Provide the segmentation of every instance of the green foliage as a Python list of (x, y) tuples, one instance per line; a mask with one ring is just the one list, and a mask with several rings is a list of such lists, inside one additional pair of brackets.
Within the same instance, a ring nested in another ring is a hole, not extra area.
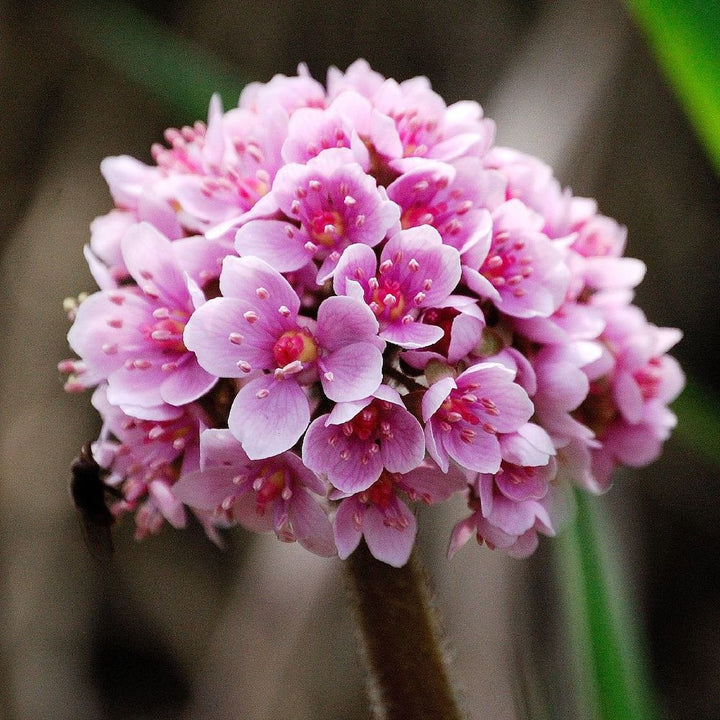
[(220, 93), (225, 108), (235, 106), (246, 79), (232, 72), (215, 58), (144, 13), (125, 3), (104, 0), (70, 7), (70, 32), (82, 51), (112, 68), (122, 77), (138, 84), (141, 88), (178, 117), (178, 124), (190, 123), (197, 119), (206, 117), (210, 98), (214, 92)]
[(661, 66), (684, 108), (718, 173), (720, 173), (720, 3), (716, 0), (627, 0), (627, 4), (643, 31)]

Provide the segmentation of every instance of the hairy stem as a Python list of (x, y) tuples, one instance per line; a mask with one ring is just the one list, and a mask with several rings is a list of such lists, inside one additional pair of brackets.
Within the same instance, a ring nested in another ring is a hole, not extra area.
[(414, 553), (404, 568), (394, 568), (376, 560), (363, 542), (346, 562), (352, 597), (369, 671), (371, 697), (375, 702), (374, 713), (378, 720), (461, 720), (448, 678), (443, 655), (438, 642), (436, 622), (430, 604), (423, 574)]

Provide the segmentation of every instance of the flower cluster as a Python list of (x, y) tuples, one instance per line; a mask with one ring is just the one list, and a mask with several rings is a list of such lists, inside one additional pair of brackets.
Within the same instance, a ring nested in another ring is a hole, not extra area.
[(676, 419), (667, 406), (683, 387), (683, 373), (667, 352), (679, 339), (679, 330), (654, 327), (631, 301), (645, 265), (624, 255), (625, 229), (598, 212), (594, 202), (563, 190), (546, 164), (517, 151), (493, 146), (494, 126), (474, 101), (446, 105), (423, 77), (397, 84), (358, 60), (345, 71), (329, 70), (326, 90), (301, 66), (297, 77), (280, 76), (245, 88), (237, 107), (225, 112), (213, 97), (207, 123), (166, 132), (167, 145), (154, 145), (152, 166), (127, 157), (108, 157), (101, 166), (116, 208), (93, 222), (86, 258), (101, 291), (67, 307), (73, 323), (67, 339), (78, 358), (61, 362), (68, 391), (96, 387), (93, 401), (105, 424), (92, 452), (122, 496), (113, 512), (134, 512), (139, 537), (156, 531), (165, 521), (182, 528), (191, 509), (212, 537), (234, 523), (299, 543), (317, 554), (347, 557), (363, 538), (375, 557), (397, 567), (407, 562), (417, 530), (413, 503), (433, 504), (461, 492), (469, 508), (451, 532), (451, 554), (471, 537), (519, 557), (533, 552), (540, 534), (554, 535), (568, 510), (568, 491), (574, 483), (596, 493), (606, 489), (617, 464), (644, 465), (656, 458)]

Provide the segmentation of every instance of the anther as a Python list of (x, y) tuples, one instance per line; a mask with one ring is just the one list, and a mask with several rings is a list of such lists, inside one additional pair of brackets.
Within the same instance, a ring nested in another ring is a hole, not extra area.
[(270, 293), (269, 294), (268, 290), (263, 287), (258, 287), (255, 292), (256, 292), (256, 296), (261, 300), (265, 300), (269, 297)]

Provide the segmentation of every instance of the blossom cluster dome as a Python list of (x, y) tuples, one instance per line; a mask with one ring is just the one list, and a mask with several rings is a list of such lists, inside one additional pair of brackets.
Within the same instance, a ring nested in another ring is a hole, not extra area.
[(494, 126), (475, 101), (446, 105), (424, 77), (396, 83), (358, 60), (344, 72), (331, 68), (325, 88), (301, 65), (297, 75), (249, 85), (231, 110), (212, 98), (207, 122), (166, 132), (166, 144), (152, 147), (152, 165), (125, 156), (108, 158), (101, 165), (116, 207), (93, 222), (85, 255), (100, 291), (69, 305), (69, 344), (78, 357), (61, 362), (69, 392), (95, 387), (93, 402), (105, 422), (92, 452), (121, 498), (111, 506), (116, 515), (133, 512), (140, 538), (168, 523), (183, 528), (191, 511), (216, 542), (231, 524), (273, 533), (321, 555), (347, 557), (363, 538), (375, 558), (399, 567), (407, 561), (415, 540), (417, 508), (462, 494), (468, 506), (449, 533), (451, 555), (472, 538), (521, 558), (535, 550), (539, 534), (554, 535), (565, 519), (573, 484), (595, 493), (606, 491), (618, 464), (641, 466), (656, 458), (676, 419), (667, 406), (683, 388), (683, 373), (667, 352), (681, 338), (678, 330), (655, 327), (631, 301), (645, 265), (623, 255), (626, 229), (599, 213), (593, 200), (572, 196), (539, 159), (494, 144)]

